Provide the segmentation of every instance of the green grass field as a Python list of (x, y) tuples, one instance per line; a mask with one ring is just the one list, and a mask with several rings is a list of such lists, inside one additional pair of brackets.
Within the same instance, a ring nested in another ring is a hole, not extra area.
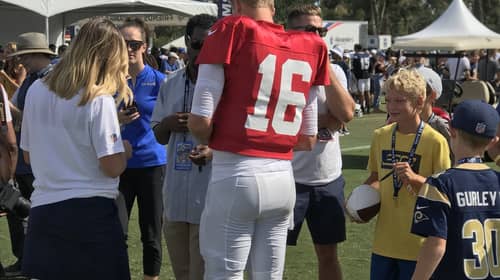
[[(368, 176), (366, 169), (369, 147), (373, 130), (383, 124), (385, 120), (385, 114), (371, 114), (353, 120), (348, 126), (351, 134), (340, 138), (343, 151), (344, 174), (346, 181), (345, 195), (349, 194), (352, 188), (362, 183)], [(363, 225), (348, 223), (347, 228), (347, 240), (339, 246), (339, 251), (344, 279), (369, 279), (369, 261), (371, 249), (373, 223)], [(288, 248), (287, 252), (285, 274), (284, 279), (317, 279), (317, 265), (313, 247), (307, 227), (303, 227), (298, 246)], [(142, 279), (142, 253), (136, 212), (134, 212), (130, 223), (129, 250), (132, 279), (137, 280)], [(14, 259), (11, 253), (9, 237), (6, 218), (0, 218), (0, 259), (4, 265), (12, 263)], [(174, 279), (167, 252), (165, 247), (161, 276), (161, 280)]]

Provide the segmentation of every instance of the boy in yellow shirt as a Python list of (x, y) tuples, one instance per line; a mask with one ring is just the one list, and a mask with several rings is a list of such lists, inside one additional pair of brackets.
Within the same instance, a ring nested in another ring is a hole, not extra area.
[(379, 190), (381, 197), (381, 206), (376, 225), (371, 264), (370, 279), (375, 280), (411, 279), (415, 266), (419, 250), (425, 239), (410, 233), (413, 211), (418, 191), (425, 181), (426, 177), (450, 167), (450, 159), (447, 141), (441, 134), (424, 123), (420, 117), (426, 96), (426, 84), (422, 76), (415, 71), (402, 69), (385, 82), (384, 89), (386, 96), (387, 110), (393, 123), (375, 130), (371, 147), (368, 166), (371, 176), (364, 182)]

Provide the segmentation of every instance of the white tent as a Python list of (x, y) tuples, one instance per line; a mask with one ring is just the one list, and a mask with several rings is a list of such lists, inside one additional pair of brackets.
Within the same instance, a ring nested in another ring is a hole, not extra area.
[(217, 7), (215, 4), (190, 0), (101, 0), (97, 1), (93, 0), (0, 0), (0, 26), (4, 27), (0, 35), (0, 42), (10, 41), (15, 39), (18, 34), (30, 31), (42, 32), (48, 34), (49, 42), (52, 43), (61, 44), (65, 26), (69, 25), (81, 19), (96, 16), (124, 12), (133, 12), (138, 14), (148, 12), (158, 12), (179, 14), (189, 16), (204, 13), (213, 15), (217, 15)]
[(454, 0), (444, 13), (430, 25), (421, 31), (408, 35), (396, 38), (395, 43), (392, 48), (396, 49), (413, 50), (437, 50), (448, 51), (467, 50), (489, 48), (500, 48), (500, 35), (487, 28), (479, 20), (478, 21), (461, 0)]
[(174, 40), (169, 42), (166, 44), (162, 46), (162, 48), (167, 49), (168, 49), (173, 46), (178, 47), (182, 47), (186, 48), (184, 35)]

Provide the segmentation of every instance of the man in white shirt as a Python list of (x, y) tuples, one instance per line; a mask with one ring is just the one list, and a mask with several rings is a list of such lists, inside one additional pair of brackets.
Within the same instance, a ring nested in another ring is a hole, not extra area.
[[(332, 64), (332, 69), (339, 82), (345, 90), (345, 94), (348, 98), (343, 102), (339, 99), (336, 107), (328, 106), (324, 86), (318, 93), (318, 141), (311, 152), (294, 152), (294, 157), (292, 163), (294, 173), (296, 190), (296, 200), (294, 210), (294, 229), (288, 232), (287, 245), (296, 245), (302, 224), (306, 219), (313, 241), (318, 260), (319, 272), (319, 279), (343, 279), (337, 253), (337, 244), (346, 239), (345, 216), (343, 211), (345, 182), (341, 173), (342, 163), (338, 130), (342, 123), (335, 116), (342, 110), (349, 108), (352, 115), (354, 108), (354, 102), (347, 91), (347, 78), (340, 65)], [(322, 27), (321, 13), (318, 7), (311, 5), (299, 5), (288, 14), (288, 28), (298, 30), (302, 26), (311, 26)]]
[(166, 175), (163, 182), (164, 228), (165, 238), (175, 278), (179, 280), (202, 279), (204, 271), (204, 264), (199, 247), (199, 225), (202, 211), (204, 207), (206, 193), (211, 173), (211, 161), (212, 153), (208, 146), (200, 144), (187, 129), (187, 119), (191, 106), (198, 70), (195, 60), (207, 35), (209, 29), (216, 21), (215, 17), (205, 14), (201, 14), (193, 17), (188, 21), (185, 34), (188, 58), (188, 65), (169, 75), (167, 80), (162, 86), (153, 112), (151, 125), (155, 134), (157, 141), (162, 144), (168, 144), (168, 164), (166, 168)]
[(470, 62), (468, 58), (464, 55), (463, 55), (459, 58), (448, 58), (446, 64), (447, 69), (448, 67), (449, 73), (449, 79), (453, 80), (462, 81), (465, 79), (465, 72), (470, 71)]

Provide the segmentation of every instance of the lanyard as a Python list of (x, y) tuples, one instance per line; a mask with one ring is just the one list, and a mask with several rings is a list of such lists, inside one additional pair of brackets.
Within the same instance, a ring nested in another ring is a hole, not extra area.
[(467, 158), (463, 158), (457, 161), (458, 164), (471, 163), (481, 163), (484, 161), (479, 157), (465, 157)]
[(183, 112), (188, 113), (190, 112), (191, 108), (190, 88), (189, 82), (190, 83), (189, 79), (187, 76), (187, 72), (186, 74), (185, 85), (184, 89), (183, 108)]
[(429, 123), (434, 119), (435, 115), (435, 114), (433, 111), (432, 113), (429, 117), (427, 121), (427, 123)]
[[(409, 153), (408, 156), (408, 162), (411, 168), (413, 160), (413, 159), (415, 155), (416, 149), (420, 140), (423, 130), (424, 126), (424, 122), (422, 121), (421, 121), (417, 130), (417, 132)], [(396, 164), (395, 145), (396, 147), (396, 132), (398, 127), (396, 123), (396, 125), (392, 134), (391, 147), (392, 165)], [(394, 192), (393, 195), (396, 198), (402, 185), (402, 182), (398, 180), (396, 173), (397, 172), (392, 172)]]
[(9, 106), (9, 103), (4, 100), (3, 88), (0, 91), (0, 125), (1, 131), (0, 129), (1, 134), (6, 134), (7, 130), (7, 123), (6, 106)]
[[(184, 91), (183, 102), (183, 112), (185, 113), (189, 113), (191, 109), (191, 105), (192, 101), (190, 97), (190, 87), (189, 83), (190, 83), (187, 73), (186, 74)], [(185, 143), (187, 136), (185, 132), (184, 131), (183, 136), (183, 140)]]
[[(190, 113), (191, 108), (192, 104), (192, 98), (190, 95), (190, 79), (189, 81), (187, 70), (186, 72), (185, 85), (184, 90), (183, 105), (183, 109), (185, 113)], [(187, 133), (183, 133), (183, 141), (185, 142), (187, 137)], [(198, 171), (201, 172), (202, 172), (202, 166), (200, 165), (198, 165)]]

